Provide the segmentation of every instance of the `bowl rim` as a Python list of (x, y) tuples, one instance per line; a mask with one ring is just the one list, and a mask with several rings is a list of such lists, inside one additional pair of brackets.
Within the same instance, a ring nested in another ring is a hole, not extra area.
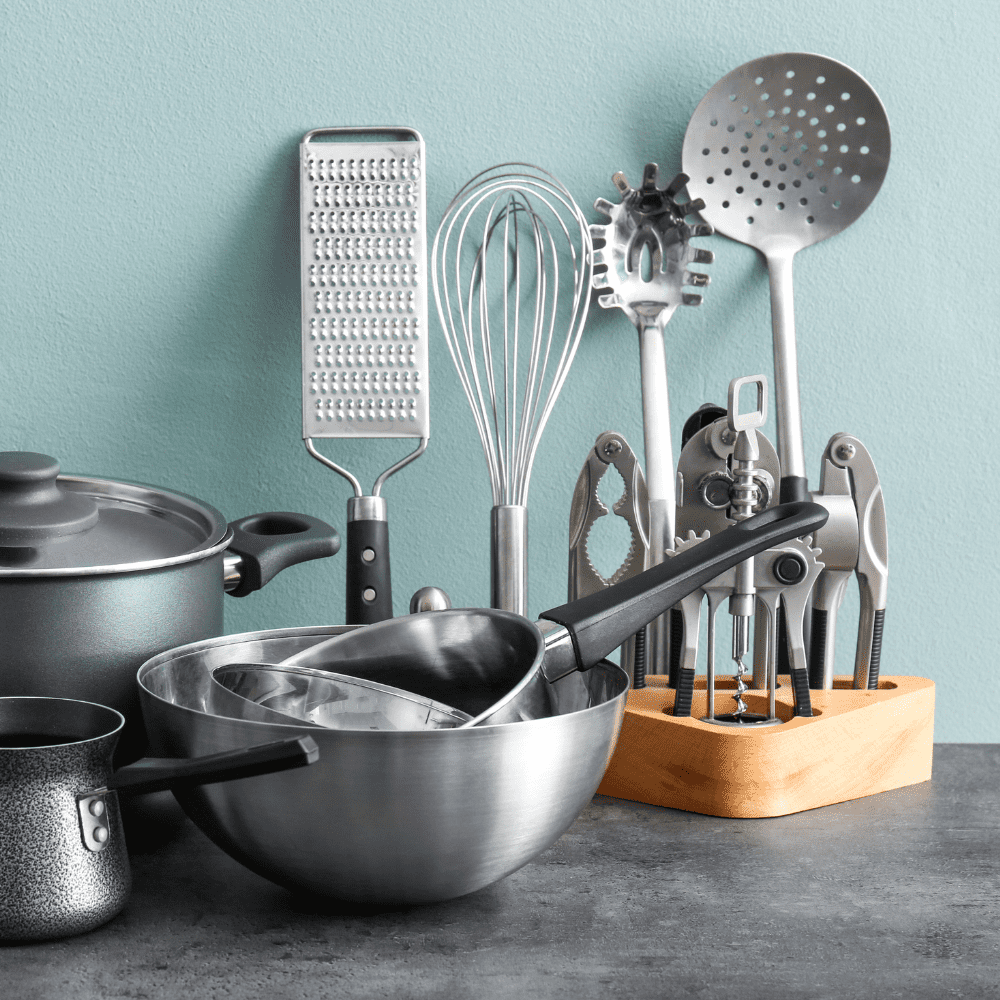
[[(136, 679), (141, 699), (148, 698), (167, 706), (172, 710), (187, 713), (200, 718), (225, 718), (170, 701), (153, 692), (144, 682), (145, 678), (157, 668), (189, 654), (209, 649), (271, 639), (292, 638), (315, 635), (329, 636), (367, 627), (363, 625), (314, 625), (236, 633), (195, 641), (160, 652), (143, 663), (137, 670)], [(560, 720), (586, 713), (606, 711), (620, 699), (624, 699), (632, 685), (625, 669), (609, 660), (603, 659), (592, 667), (612, 668), (612, 673), (625, 681), (621, 693), (598, 704), (564, 714), (535, 719), (489, 725), (399, 732), (386, 730), (325, 730), (329, 734), (342, 738), (389, 739), (400, 737), (430, 739), (454, 739), (456, 733), (470, 734), (467, 738), (489, 738), (490, 733), (513, 725), (520, 726), (558, 725)], [(238, 720), (240, 726), (260, 727), (264, 731), (287, 728), (314, 735), (317, 727), (304, 723), (300, 725), (292, 721), (286, 725), (254, 720)]]

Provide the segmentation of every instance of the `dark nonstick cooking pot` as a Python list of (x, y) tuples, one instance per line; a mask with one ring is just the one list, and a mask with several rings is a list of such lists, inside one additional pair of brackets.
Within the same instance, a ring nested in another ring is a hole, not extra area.
[(130, 720), (119, 742), (117, 760), (123, 763), (142, 755), (145, 745), (134, 679), (137, 668), (156, 652), (222, 633), (224, 592), (240, 597), (259, 589), (281, 570), (296, 563), (335, 554), (340, 540), (334, 528), (310, 516), (292, 513), (263, 513), (228, 523), (219, 511), (194, 497), (157, 487), (59, 474), (59, 463), (49, 456), (26, 452), (1, 452), (0, 457), (0, 696), (29, 695), (76, 698), (112, 706)]
[(112, 773), (112, 752), (125, 721), (123, 715), (103, 705), (67, 699), (19, 697), (0, 699), (0, 917), (0, 940), (39, 940), (57, 938), (90, 930), (112, 919), (125, 905), (132, 884), (118, 801), (119, 793), (142, 793), (252, 777), (313, 763), (320, 758), (316, 743), (308, 737), (286, 739), (231, 752), (189, 759), (144, 759)]

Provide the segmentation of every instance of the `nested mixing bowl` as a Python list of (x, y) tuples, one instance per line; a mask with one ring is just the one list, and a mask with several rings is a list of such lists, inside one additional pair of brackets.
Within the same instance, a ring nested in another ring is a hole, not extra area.
[(309, 768), (258, 779), (246, 790), (241, 782), (206, 786), (177, 794), (187, 813), (217, 845), (252, 870), (285, 887), (348, 901), (387, 905), (437, 902), (473, 892), (517, 870), (554, 842), (569, 827), (597, 789), (617, 740), (628, 686), (627, 673), (607, 660), (584, 672), (575, 671), (552, 685), (553, 716), (497, 726), (420, 731), (352, 731), (235, 720), (210, 713), (212, 670), (230, 662), (277, 662), (350, 626), (275, 630), (220, 637), (170, 650), (144, 663), (138, 675), (143, 715), (154, 752), (172, 756), (196, 756), (302, 734), (313, 736), (320, 748), (320, 761)]

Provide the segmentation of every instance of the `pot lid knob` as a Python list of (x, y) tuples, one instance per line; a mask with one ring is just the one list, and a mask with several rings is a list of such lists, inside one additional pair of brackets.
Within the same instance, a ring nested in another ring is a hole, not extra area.
[(0, 452), (0, 546), (16, 547), (36, 544), (45, 540), (84, 531), (98, 522), (98, 505), (89, 497), (66, 490), (57, 481), (60, 466), (56, 459), (44, 454), (29, 452)]

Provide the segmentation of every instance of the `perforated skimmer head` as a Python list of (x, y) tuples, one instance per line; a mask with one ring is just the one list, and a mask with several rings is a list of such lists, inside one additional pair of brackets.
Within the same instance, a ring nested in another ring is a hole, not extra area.
[(748, 62), (721, 79), (698, 105), (686, 132), (682, 155), (690, 196), (705, 202), (699, 214), (722, 234), (759, 249), (767, 259), (771, 297), (778, 455), (781, 467), (781, 500), (786, 501), (808, 497), (799, 393), (792, 282), (792, 259), (796, 252), (843, 230), (863, 213), (880, 189), (890, 158), (890, 132), (884, 108), (869, 84), (849, 67), (827, 57), (805, 53), (781, 53)]
[(890, 130), (885, 110), (875, 91), (863, 78), (844, 64), (823, 56), (805, 53), (781, 53), (753, 60), (724, 76), (703, 98), (690, 121), (683, 146), (683, 171), (689, 175), (688, 194), (705, 202), (700, 215), (724, 235), (769, 253), (802, 249), (845, 229), (865, 211), (881, 187), (890, 159)]

